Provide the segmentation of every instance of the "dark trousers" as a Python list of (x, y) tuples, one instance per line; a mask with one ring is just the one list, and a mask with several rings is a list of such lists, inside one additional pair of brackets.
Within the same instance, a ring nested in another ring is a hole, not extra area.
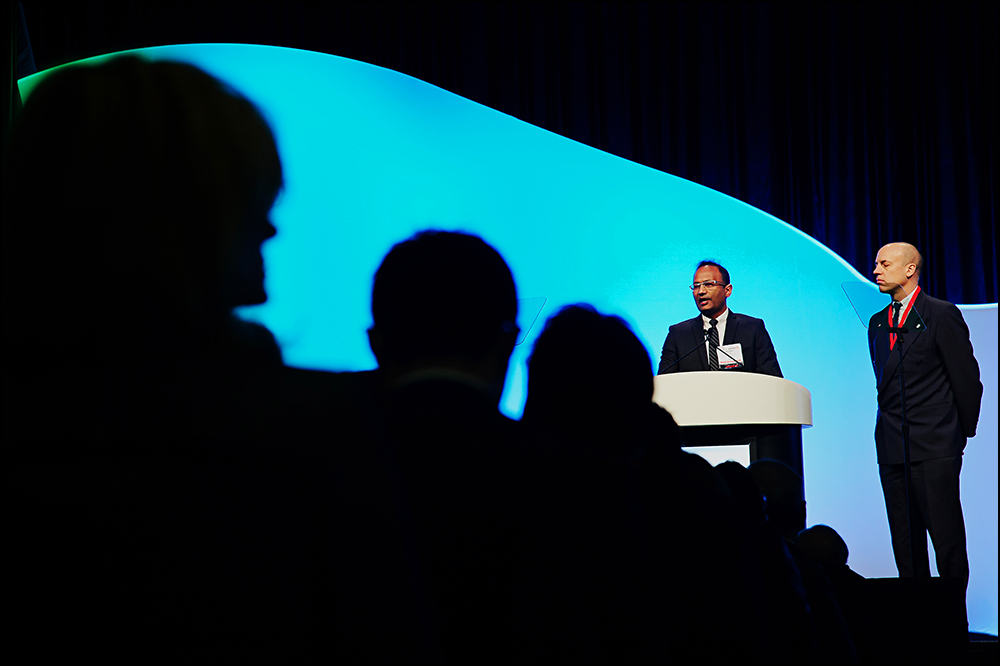
[(915, 561), (911, 563), (910, 538), (907, 523), (904, 465), (880, 465), (879, 470), (888, 516), (895, 560), (900, 577), (930, 577), (930, 571), (926, 543), (926, 534), (930, 534), (935, 550), (939, 574), (943, 577), (961, 578), (967, 586), (969, 571), (964, 520), (960, 499), (959, 479), (962, 463), (962, 455), (937, 459), (911, 462), (911, 483), (910, 504), (914, 519)]

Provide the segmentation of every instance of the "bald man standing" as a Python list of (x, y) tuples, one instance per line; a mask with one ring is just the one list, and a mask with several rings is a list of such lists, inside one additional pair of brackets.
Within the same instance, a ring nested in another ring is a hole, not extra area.
[[(959, 310), (953, 304), (930, 297), (920, 289), (919, 280), (923, 259), (915, 247), (906, 243), (891, 243), (879, 249), (873, 273), (881, 292), (891, 295), (893, 302), (870, 319), (868, 337), (878, 393), (878, 412), (874, 436), (896, 563), (900, 577), (929, 577), (930, 573), (925, 534), (929, 533), (935, 549), (939, 575), (968, 581), (969, 569), (964, 521), (959, 494), (959, 477), (966, 440), (976, 434), (983, 390), (968, 328)], [(907, 526), (904, 445), (902, 423), (901, 374), (905, 385), (905, 410), (909, 433), (911, 482), (910, 499), (916, 545), (911, 560), (910, 535)], [(898, 334), (888, 330), (898, 326), (907, 330)]]

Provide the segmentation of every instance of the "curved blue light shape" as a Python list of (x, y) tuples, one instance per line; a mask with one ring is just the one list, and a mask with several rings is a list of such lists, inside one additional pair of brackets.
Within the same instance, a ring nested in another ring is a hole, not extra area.
[[(397, 72), (334, 56), (282, 48), (244, 45), (182, 45), (139, 50), (143, 57), (191, 62), (220, 77), (257, 103), (275, 129), (286, 172), (286, 188), (273, 214), (279, 235), (266, 245), (268, 304), (243, 312), (274, 330), (290, 365), (335, 370), (357, 370), (375, 367), (364, 330), (370, 325), (369, 296), (372, 274), (392, 244), (427, 226), (479, 233), (508, 259), (522, 297), (546, 297), (545, 318), (564, 305), (584, 300), (630, 321), (656, 361), (669, 325), (697, 314), (687, 287), (699, 259), (714, 257), (730, 270), (734, 287), (732, 309), (765, 319), (785, 375), (812, 391), (814, 427), (803, 432), (809, 523), (835, 526), (850, 546), (852, 567), (868, 577), (895, 576), (872, 438), (876, 401), (865, 333), (840, 284), (867, 281), (830, 250), (794, 228), (746, 204), (696, 184), (581, 145)], [(971, 629), (997, 633), (997, 307), (966, 311), (987, 388), (979, 434), (968, 446), (963, 483), (972, 571), (968, 603)], [(502, 407), (517, 416), (523, 404), (526, 359), (539, 325), (514, 353)]]

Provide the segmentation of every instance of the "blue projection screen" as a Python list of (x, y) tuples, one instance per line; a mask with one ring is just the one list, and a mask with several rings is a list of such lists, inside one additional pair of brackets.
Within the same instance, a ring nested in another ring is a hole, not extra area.
[[(258, 104), (276, 132), (287, 183), (272, 216), (279, 235), (264, 246), (269, 302), (241, 313), (268, 326), (277, 335), (288, 365), (328, 370), (360, 370), (375, 367), (365, 333), (370, 324), (369, 295), (373, 273), (390, 245), (423, 228), (461, 229), (481, 235), (504, 255), (513, 270), (520, 296), (547, 300), (538, 322), (514, 353), (501, 407), (516, 418), (524, 402), (526, 358), (543, 320), (565, 304), (584, 301), (630, 322), (656, 362), (669, 325), (697, 314), (687, 285), (699, 260), (712, 257), (729, 268), (733, 281), (732, 309), (765, 319), (786, 377), (811, 390), (815, 424), (803, 434), (809, 524), (825, 523), (840, 531), (851, 549), (850, 566), (867, 577), (896, 576), (872, 438), (876, 398), (864, 329), (840, 285), (869, 281), (824, 246), (776, 218), (721, 193), (579, 144), (400, 73), (335, 56), (275, 47), (213, 44), (160, 47), (131, 52), (147, 58), (191, 62), (227, 82)], [(997, 633), (997, 306), (964, 308), (986, 385), (979, 435), (968, 443), (962, 481), (972, 574), (967, 598), (971, 630)], [(43, 73), (19, 82), (24, 96)]]

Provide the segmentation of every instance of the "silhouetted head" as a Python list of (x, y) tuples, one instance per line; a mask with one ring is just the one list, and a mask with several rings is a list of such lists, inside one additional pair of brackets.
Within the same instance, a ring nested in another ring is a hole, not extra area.
[(578, 437), (611, 437), (616, 433), (626, 439), (632, 436), (648, 416), (653, 392), (652, 368), (647, 350), (621, 318), (600, 314), (588, 304), (567, 306), (549, 319), (537, 340), (528, 363), (529, 371), (528, 396), (524, 414), (525, 421), (558, 429)]
[(500, 254), (479, 237), (458, 232), (424, 231), (392, 247), (375, 274), (372, 295), (373, 325), (369, 331), (370, 344), (381, 368), (396, 377), (418, 370), (431, 368), (450, 369), (473, 375), (490, 384), (498, 398), (517, 333), (516, 319), (517, 307), (516, 289), (510, 270)]
[(199, 434), (231, 427), (222, 410), (242, 409), (241, 400), (220, 387), (233, 372), (257, 378), (257, 369), (278, 365), (281, 355), (267, 329), (234, 321), (232, 308), (265, 300), (260, 244), (275, 233), (268, 216), (283, 179), (273, 134), (253, 104), (209, 75), (187, 64), (118, 57), (96, 65), (73, 65), (48, 74), (28, 98), (14, 130), (3, 198), (13, 197), (12, 216), (4, 218), (3, 279), (5, 314), (11, 318), (12, 373), (5, 373), (5, 388), (17, 386), (26, 417), (37, 422), (46, 410), (68, 414), (64, 425), (51, 425), (61, 439), (70, 428), (82, 443), (93, 432), (96, 441), (161, 435), (170, 429)]
[(848, 546), (839, 534), (831, 527), (824, 525), (816, 525), (798, 533), (795, 544), (807, 555), (825, 564), (836, 566), (847, 565), (849, 554)]
[(22, 275), (36, 296), (67, 310), (72, 318), (134, 317), (153, 308), (169, 313), (172, 318), (197, 322), (230, 311), (234, 306), (265, 301), (260, 243), (274, 234), (268, 214), (282, 183), (282, 171), (273, 135), (257, 109), (247, 100), (211, 76), (190, 65), (120, 57), (100, 64), (69, 66), (47, 76), (27, 99), (16, 130), (12, 155), (12, 194), (17, 198), (16, 219), (9, 236), (26, 269)]
[(716, 471), (721, 475), (724, 480), (735, 509), (742, 520), (748, 521), (752, 525), (764, 524), (766, 517), (764, 509), (764, 498), (749, 471), (739, 463), (734, 461), (726, 461), (715, 466)]
[(806, 526), (806, 504), (804, 496), (804, 484), (801, 476), (786, 464), (776, 460), (766, 459), (753, 462), (748, 469), (765, 501), (765, 509), (768, 519), (785, 538), (792, 539)]

